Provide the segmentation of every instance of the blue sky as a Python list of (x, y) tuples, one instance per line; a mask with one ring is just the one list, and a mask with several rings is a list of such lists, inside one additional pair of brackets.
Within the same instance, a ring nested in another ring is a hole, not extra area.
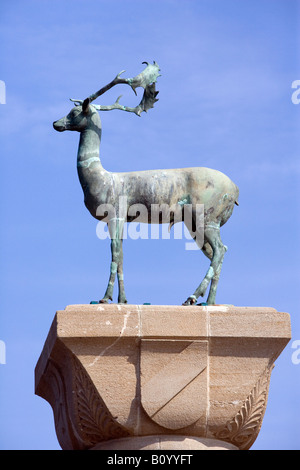
[[(292, 342), (300, 340), (299, 263), (299, 124), (300, 106), (292, 103), (292, 82), (300, 78), (299, 55), (299, 0), (117, 0), (113, 2), (106, 0), (2, 0), (0, 7), (0, 79), (6, 83), (6, 104), (0, 104), (1, 212), (1, 296), (0, 340), (6, 344), (6, 364), (0, 364), (0, 449), (59, 449), (50, 404), (34, 395), (34, 369), (55, 313), (69, 304), (86, 303), (101, 297), (106, 286), (110, 259), (109, 243), (96, 237), (96, 222), (85, 208), (76, 170), (78, 135), (74, 133), (57, 134), (51, 124), (71, 109), (69, 98), (84, 98), (106, 84), (122, 69), (126, 69), (124, 76), (134, 76), (142, 70), (141, 62), (155, 60), (160, 64), (162, 76), (158, 79), (159, 101), (154, 108), (141, 117), (116, 111), (101, 114), (103, 130), (100, 154), (103, 166), (110, 171), (128, 171), (148, 169), (206, 166), (225, 172), (240, 187), (240, 205), (220, 233), (227, 247), (216, 302), (245, 306), (266, 306), (291, 313), (293, 337), (277, 361), (272, 375), (267, 409), (261, 431), (252, 449), (300, 449), (300, 365), (292, 362)], [(185, 250), (185, 240), (128, 240), (124, 244), (124, 264), (127, 298), (130, 303), (181, 304), (200, 282), (207, 269), (207, 261), (201, 252)], [(123, 92), (122, 103), (131, 106), (136, 102), (132, 91), (111, 89), (103, 98), (102, 104), (110, 104)]]

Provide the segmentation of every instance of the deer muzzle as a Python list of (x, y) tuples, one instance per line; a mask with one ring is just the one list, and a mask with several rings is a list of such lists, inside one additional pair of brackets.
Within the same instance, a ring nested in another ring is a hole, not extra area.
[(64, 117), (60, 119), (54, 122), (53, 121), (53, 126), (55, 130), (61, 132), (66, 130), (66, 117)]

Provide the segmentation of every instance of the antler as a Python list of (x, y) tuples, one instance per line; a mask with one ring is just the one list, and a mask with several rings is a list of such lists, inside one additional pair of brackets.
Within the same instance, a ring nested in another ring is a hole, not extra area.
[(154, 103), (158, 101), (156, 97), (159, 92), (155, 90), (155, 83), (147, 85), (144, 92), (143, 97), (140, 103), (135, 107), (130, 107), (118, 104), (122, 95), (119, 96), (114, 104), (109, 106), (95, 105), (94, 106), (97, 110), (104, 111), (109, 111), (115, 109), (124, 110), (122, 111), (132, 112), (139, 116), (140, 116), (143, 111), (147, 112), (149, 109), (154, 107)]
[(117, 98), (116, 102), (112, 105), (106, 106), (98, 105), (94, 105), (97, 110), (106, 111), (117, 109), (123, 110), (129, 112), (133, 112), (139, 116), (140, 116), (143, 111), (147, 112), (149, 109), (154, 107), (154, 103), (158, 101), (156, 97), (159, 92), (155, 90), (155, 83), (158, 77), (160, 70), (158, 64), (154, 61), (152, 65), (147, 62), (143, 62), (143, 64), (147, 64), (146, 68), (138, 75), (132, 78), (119, 78), (125, 71), (121, 71), (111, 82), (84, 100), (78, 100), (72, 99), (70, 100), (83, 106), (83, 110), (87, 110), (89, 104), (117, 84), (126, 84), (130, 85), (136, 95), (136, 87), (144, 87), (144, 92), (143, 97), (139, 105), (133, 108), (120, 105), (119, 101), (122, 95)]

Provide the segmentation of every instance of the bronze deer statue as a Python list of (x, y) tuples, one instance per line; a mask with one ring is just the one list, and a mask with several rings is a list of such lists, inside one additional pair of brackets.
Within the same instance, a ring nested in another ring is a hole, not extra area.
[[(118, 303), (126, 303), (123, 274), (123, 231), (124, 223), (136, 220), (137, 213), (129, 209), (138, 204), (146, 208), (147, 215), (142, 222), (149, 223), (157, 223), (157, 212), (153, 217), (152, 207), (160, 208), (166, 206), (176, 208), (171, 213), (170, 227), (175, 223), (183, 220), (198, 246), (210, 260), (210, 266), (204, 278), (194, 293), (187, 298), (183, 305), (192, 305), (196, 303), (199, 296), (204, 296), (208, 286), (211, 282), (207, 303), (209, 305), (215, 305), (216, 292), (226, 247), (222, 242), (220, 236), (220, 227), (230, 218), (235, 204), (238, 204), (238, 187), (225, 175), (219, 171), (203, 167), (129, 172), (109, 172), (104, 169), (99, 158), (99, 151), (102, 127), (98, 111), (106, 111), (117, 109), (134, 113), (139, 116), (154, 106), (158, 92), (154, 87), (159, 74), (159, 65), (155, 62), (146, 66), (140, 74), (133, 78), (121, 78), (122, 71), (107, 85), (84, 100), (72, 100), (76, 105), (67, 115), (53, 123), (54, 129), (58, 131), (72, 130), (80, 132), (80, 138), (77, 159), (78, 176), (84, 193), (84, 202), (91, 215), (97, 219), (107, 222), (111, 239), (111, 253), (112, 257), (108, 285), (101, 304), (113, 299), (113, 289), (117, 273), (119, 289)], [(119, 84), (129, 84), (135, 93), (138, 86), (144, 88), (143, 97), (139, 105), (134, 108), (123, 106), (119, 103), (120, 97), (111, 106), (94, 105), (90, 103), (114, 86)], [(197, 207), (203, 207), (202, 226), (197, 223)], [(184, 207), (189, 207), (189, 225), (185, 214)], [(113, 212), (109, 212), (109, 207), (113, 207)], [(162, 216), (158, 223), (163, 223)]]

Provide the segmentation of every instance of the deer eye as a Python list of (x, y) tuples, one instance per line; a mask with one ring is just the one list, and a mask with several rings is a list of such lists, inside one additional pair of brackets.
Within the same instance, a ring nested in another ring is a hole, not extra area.
[(73, 110), (72, 110), (69, 117), (72, 119), (76, 118), (80, 113), (80, 110), (75, 109)]

